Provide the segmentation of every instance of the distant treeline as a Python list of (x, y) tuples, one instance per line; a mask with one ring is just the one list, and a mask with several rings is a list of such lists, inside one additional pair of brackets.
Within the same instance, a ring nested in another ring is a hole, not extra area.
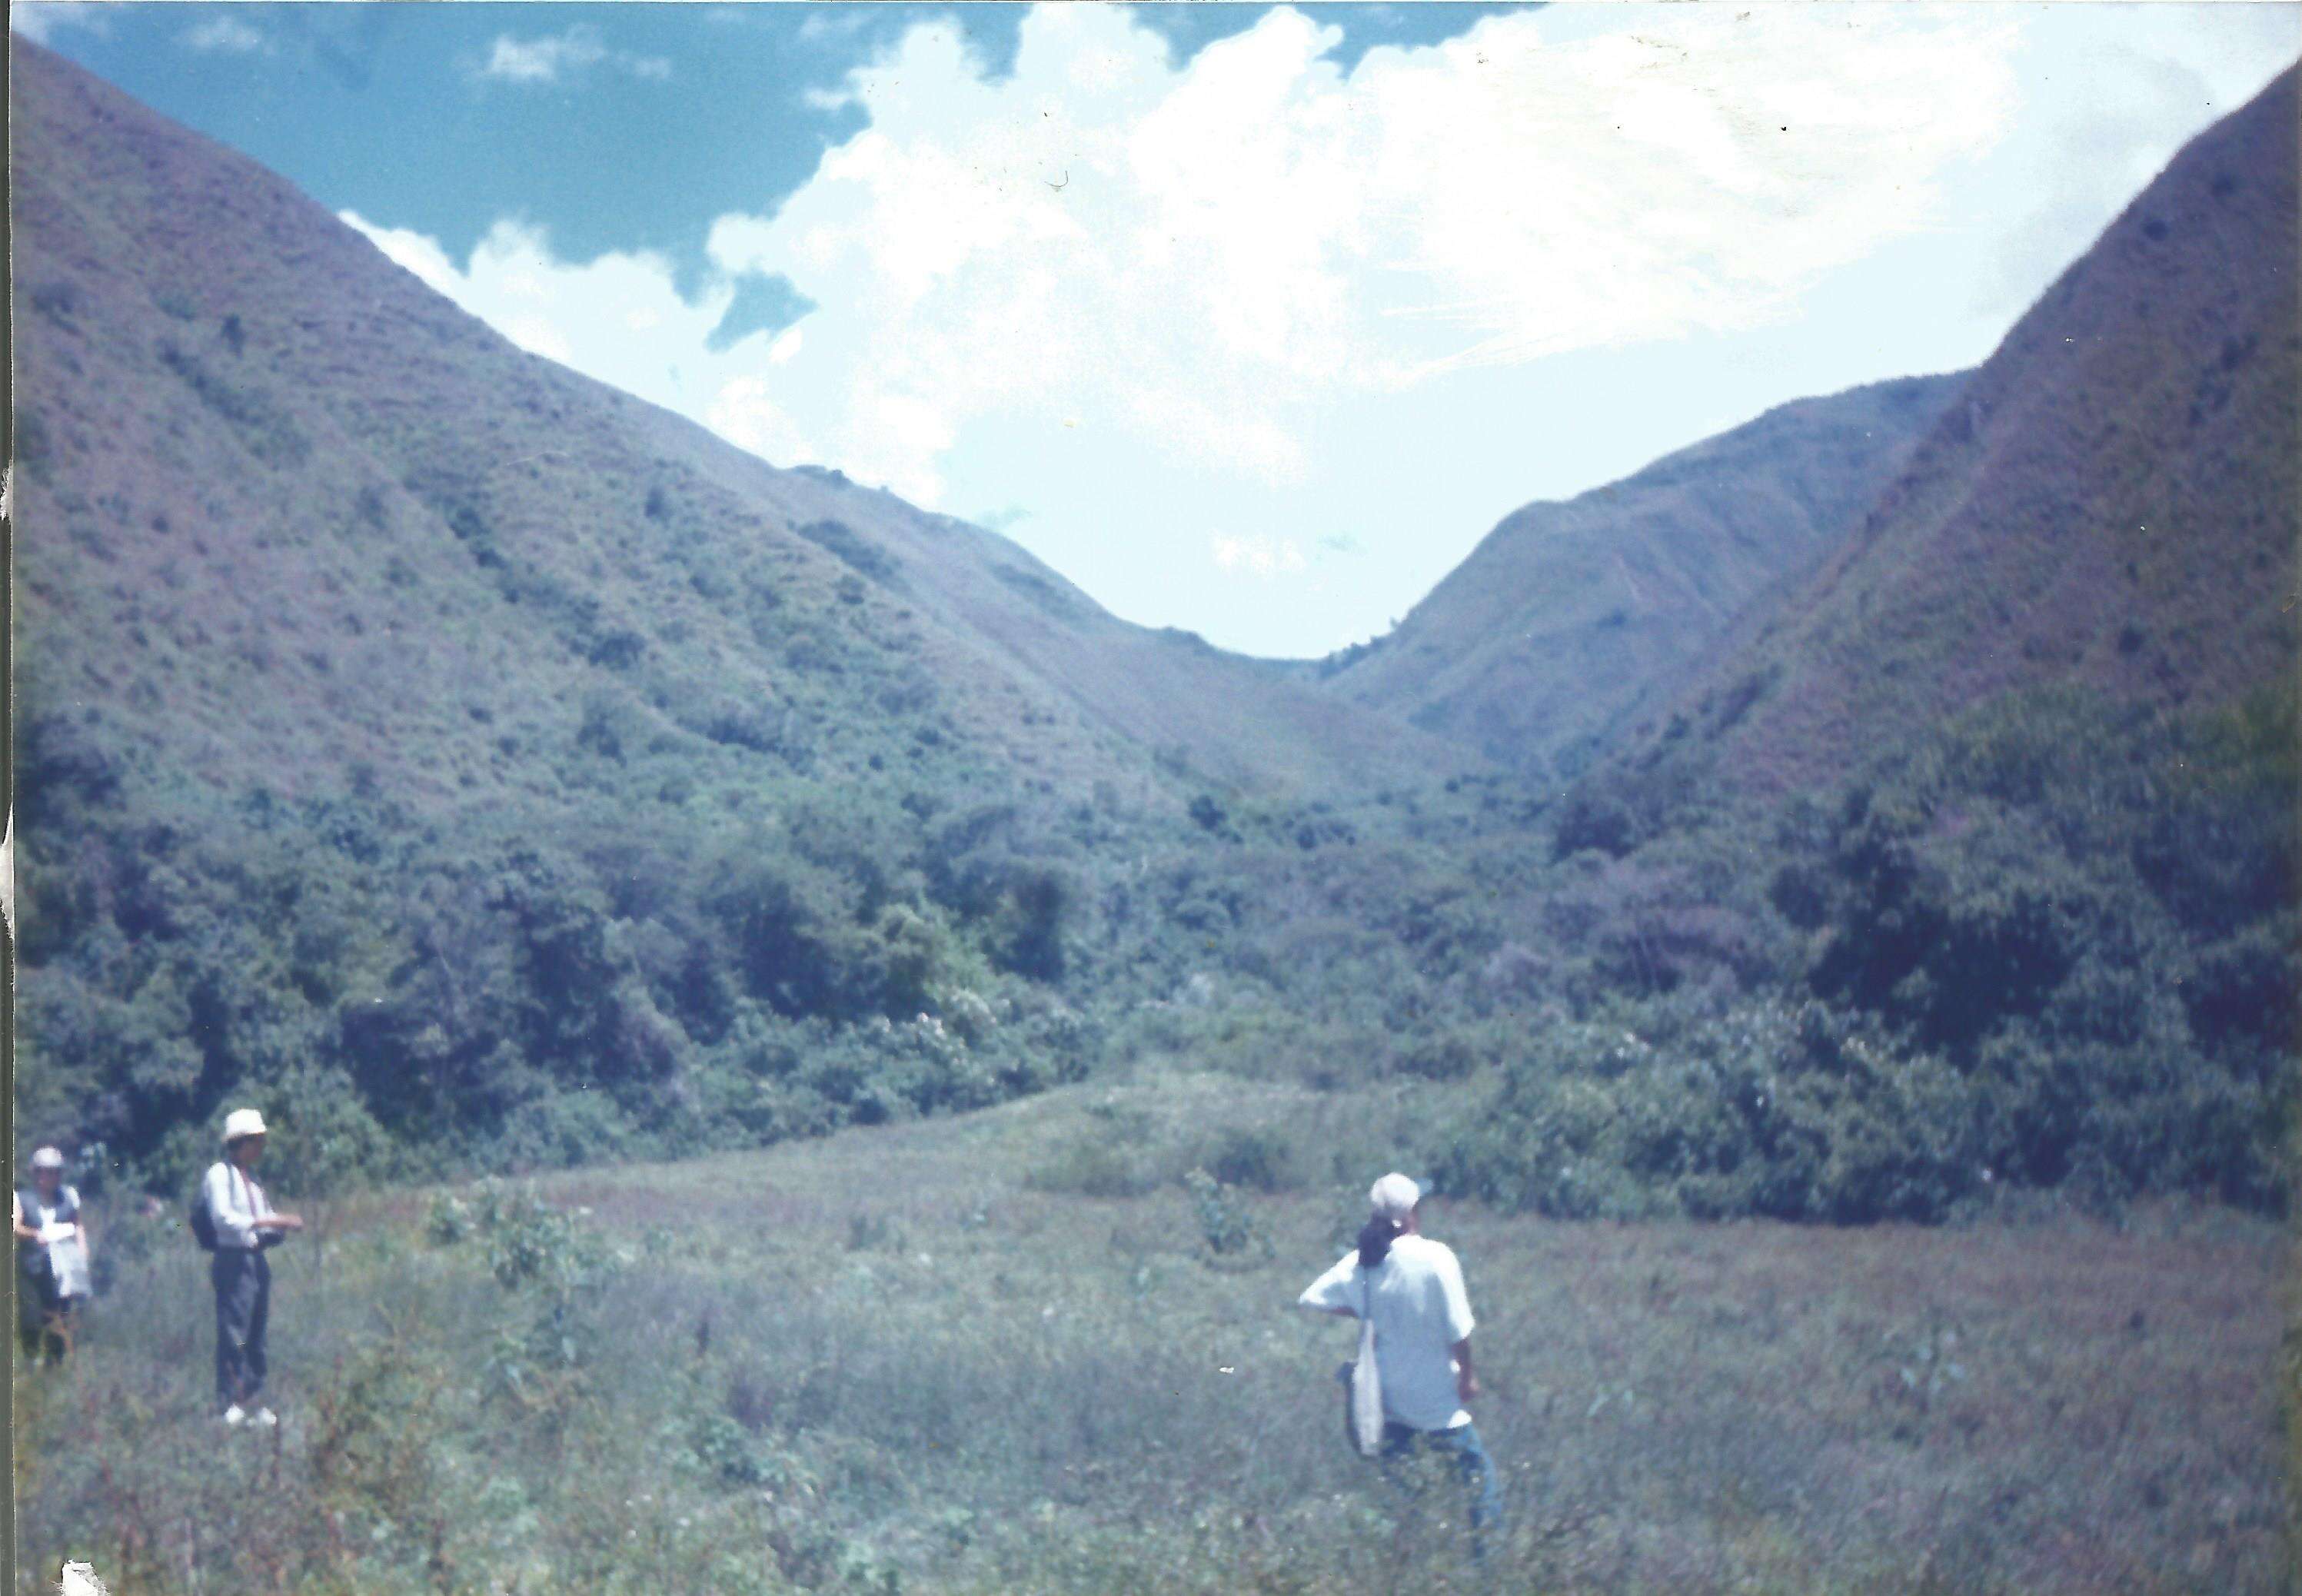
[(1031, 817), (977, 790), (965, 806), (793, 786), (778, 825), (712, 827), (615, 788), (445, 821), (408, 812), (361, 783), (332, 797), (286, 802), (259, 790), (234, 800), (139, 777), (123, 745), (54, 716), (26, 726), (20, 764), (26, 838), (18, 1115), (25, 1135), (98, 1145), (128, 1181), (168, 1189), (208, 1155), (214, 1121), (227, 1101), (264, 1105), (289, 1180), (323, 1183), (690, 1153), (993, 1101), (1082, 1072), (1093, 1052), (1086, 1021), (1060, 995), (1075, 876), (1033, 841)]
[(1822, 793), (1766, 804), (1718, 798), (1692, 760), (1610, 769), (1557, 798), (1493, 777), (1348, 802), (1264, 802), (1208, 792), (1172, 821), (964, 789), (794, 794), (777, 825), (718, 834), (639, 824), (612, 792), (543, 814), (425, 821), (359, 791), (290, 803), (259, 795), (206, 809), (194, 791), (140, 785), (114, 746), (55, 718), (24, 728), (25, 920), (19, 1112), (24, 1135), (103, 1146), (127, 1180), (167, 1190), (200, 1160), (226, 1100), (265, 1105), (290, 1177), (315, 1184), (686, 1153), (995, 1102), (1139, 1055), (1340, 1085), (1392, 1076), (1449, 1083), (1420, 1153), (1452, 1190), (1557, 1215), (1754, 1214), (1846, 1222), (1946, 1218), (2012, 1188), (2057, 1189), (2096, 1205), (2180, 1191), (2282, 1212), (2281, 1140), (2297, 1094), (2296, 721), (2290, 697), (2180, 718), (2064, 690), (2000, 701)]

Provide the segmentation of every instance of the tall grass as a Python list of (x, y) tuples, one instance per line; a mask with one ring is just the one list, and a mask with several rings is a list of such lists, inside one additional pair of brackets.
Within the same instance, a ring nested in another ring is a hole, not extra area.
[(1348, 1337), (1289, 1306), (1303, 1281), (1342, 1250), (1360, 1197), (1319, 1156), (1348, 1101), (1264, 1088), (1234, 1121), (1302, 1175), (1277, 1192), (1218, 1186), (1265, 1247), (1215, 1254), (1194, 1198), (1170, 1172), (1133, 1197), (1045, 1189), (1046, 1153), (1111, 1130), (1200, 1155), (1227, 1141), (1213, 1116), (1226, 1083), (1149, 1079), (1124, 1090), (1070, 1088), (1005, 1110), (694, 1163), (568, 1174), (536, 1193), (466, 1194), (462, 1221), (407, 1194), (346, 1205), (326, 1249), (278, 1254), (273, 1433), (225, 1432), (207, 1413), (208, 1299), (198, 1256), (174, 1236), (122, 1268), (68, 1368), (20, 1373), (21, 1591), (42, 1590), (65, 1556), (138, 1592), (893, 1590), (1184, 1592), (1420, 1589), (1881, 1591), (2279, 1591), (2295, 1575), (2279, 1487), (2277, 1232), (2254, 1221), (2175, 1214), (2122, 1232), (2062, 1216), (1947, 1230), (1545, 1223), (1458, 1205), (1431, 1215), (1467, 1264), (1486, 1394), (1477, 1415), (1504, 1475), (1510, 1526), (1489, 1568), (1472, 1568), (1454, 1490), (1396, 1491), (1343, 1448), (1332, 1373)]

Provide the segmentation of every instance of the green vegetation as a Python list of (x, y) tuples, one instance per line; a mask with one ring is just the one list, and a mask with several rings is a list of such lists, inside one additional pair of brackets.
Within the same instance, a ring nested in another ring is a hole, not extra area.
[[(2297, 986), (2297, 746), (2292, 698), (2264, 692), (2230, 711), (2178, 718), (2067, 688), (1998, 700), (1828, 794), (1760, 810), (1695, 803), (1663, 761), (1594, 778), (1565, 807), (1558, 839), (1606, 840), (1620, 858), (1585, 856), (1596, 891), (1581, 901), (1600, 991), (1632, 990), (1629, 1000), (1584, 1004), (1585, 1027), (1557, 1029), (1501, 1065), (1500, 1084), (1466, 1119), (1452, 1167), (1462, 1188), (1555, 1213), (1759, 1213), (1794, 1218), (1941, 1218), (1996, 1183), (2067, 1189), (2099, 1207), (2147, 1193), (2195, 1192), (2273, 1213), (2289, 1201), (2281, 1141), (2298, 1095), (2290, 995)], [(1621, 828), (1593, 828), (1592, 814), (1619, 816)]]
[[(114, 1589), (394, 1592), (521, 1591), (1298, 1592), (1390, 1589), (1835, 1592), (2274, 1592), (2292, 1577), (2271, 1407), (2284, 1240), (2271, 1226), (2213, 1209), (2137, 1211), (2119, 1231), (2061, 1216), (1962, 1230), (1552, 1223), (1441, 1202), (1431, 1225), (1461, 1251), (1479, 1316), (1480, 1423), (1504, 1475), (1510, 1529), (1484, 1574), (1467, 1566), (1454, 1493), (1395, 1494), (1342, 1444), (1332, 1379), (1349, 1331), (1290, 1306), (1304, 1283), (1351, 1244), (1368, 1172), (1390, 1166), (1432, 1086), (1333, 1093), (1146, 1071), (1130, 1085), (1072, 1087), (969, 1118), (851, 1131), (764, 1153), (358, 1199), (275, 1256), (273, 1433), (224, 1432), (206, 1411), (207, 1300), (198, 1257), (179, 1230), (107, 1213), (113, 1279), (68, 1366), (19, 1377), (20, 1592), (44, 1590), (60, 1557), (86, 1558)], [(1148, 1148), (1175, 1172), (1134, 1197), (1088, 1197), (1046, 1189), (1046, 1149), (1101, 1141)], [(1219, 1199), (1264, 1244), (1229, 1247), (1185, 1176), (1226, 1152), (1297, 1171), (1276, 1192), (1224, 1180)]]
[[(1156, 1057), (1328, 1090), (1406, 1080), (1440, 1087), (1416, 1152), (1454, 1190), (1553, 1214), (1945, 1219), (2012, 1188), (2059, 1189), (2103, 1210), (2150, 1194), (2208, 1194), (2264, 1213), (2287, 1205), (2273, 1155), (2295, 1090), (2291, 703), (2236, 691), (2273, 677), (2256, 646), (2216, 655), (2215, 595), (2279, 591), (2257, 572), (2183, 589), (2137, 550), (2113, 609), (2188, 654), (2139, 638), (2102, 690), (2033, 688), (1920, 733), (1906, 719), (1787, 800), (1731, 785), (1721, 748), (1833, 659), (1906, 709), (1923, 708), (1993, 591), (1969, 580), (1937, 625), (1869, 628), (1855, 656), (1720, 649), (1726, 621), (1626, 613), (1619, 563), (1730, 605), (1789, 575), (1948, 395), (1930, 379), (1791, 407), (1580, 503), (1549, 540), (1501, 536), (1449, 591), (1511, 610), (1535, 570), (1590, 652), (1548, 672), (1545, 691), (1588, 697), (1591, 769), (1574, 788), (1496, 769), (1348, 699), (1422, 648), (1389, 643), (1325, 684), (1105, 617), (1009, 544), (821, 471), (784, 472), (500, 342), (282, 186), (29, 46), (18, 54), (22, 372), (39, 433), (21, 485), (20, 1134), (105, 1153), (113, 1182), (180, 1195), (227, 1103), (251, 1098), (300, 1131), (315, 1183), (332, 1188), (735, 1148), (993, 1103)], [(2171, 352), (2092, 288), (2084, 358), (2151, 366), (2117, 401), (2198, 530), (2163, 559), (2245, 562), (2281, 528), (2274, 343)], [(1265, 1190), (1316, 1176), (1239, 1147), (1168, 1168), (1155, 1147), (1051, 1152), (1048, 1174), (1123, 1192), (1203, 1166), (1220, 1189)], [(1605, 654), (1654, 625), (1715, 651), (1716, 684), (1642, 742), (1605, 752), (1667, 669)], [(1955, 444), (2030, 357), (2018, 337), (1913, 458), (1944, 494), (1975, 496)], [(2003, 493), (2030, 517), (2002, 541), (2040, 570), (2101, 572), (2060, 553), (2059, 498)], [(2238, 194), (2197, 179), (2177, 197), (2289, 246), (2268, 177)], [(2232, 384), (2195, 433), (2149, 410), (2195, 353)], [(1463, 645), (1491, 665), (1529, 617), (1464, 613)], [(1894, 489), (1853, 542), (1919, 548)], [(2199, 147), (2277, 130), (2266, 100)], [(2221, 430), (2253, 475), (2193, 459)], [(2230, 315), (2267, 314), (2266, 265)], [(221, 194), (278, 212), (260, 238)], [(2108, 403), (2077, 382), (2055, 404)]]
[[(2286, 995), (2295, 989), (2296, 773), (2291, 701), (2263, 694), (2228, 712), (2168, 718), (2073, 689), (2005, 700), (1855, 774), (1838, 790), (1771, 805), (1688, 796), (1664, 765), (1599, 773), (1545, 811), (1494, 777), (1347, 806), (1201, 795), (1173, 820), (981, 800), (924, 784), (891, 806), (790, 783), (779, 821), (636, 837), (612, 823), (679, 767), (660, 750), (579, 825), (429, 824), (379, 797), (256, 803), (192, 824), (152, 825), (107, 747), (33, 723), (27, 738), (29, 871), (44, 885), (26, 928), (24, 1134), (101, 1139), (131, 1180), (172, 1194), (205, 1158), (215, 1106), (238, 1095), (327, 1137), (332, 1179), (382, 1180), (725, 1149), (993, 1103), (1156, 1055), (1329, 1089), (1407, 1079), (1444, 1087), (1416, 1148), (1450, 1190), (1557, 1215), (1943, 1220), (2015, 1188), (2059, 1189), (2104, 1213), (2138, 1197), (2188, 1193), (2277, 1214), (2289, 1201), (2277, 1155), (2298, 1079)], [(1125, 1196), (1185, 1172), (1139, 1146), (1051, 1150), (1077, 1189)], [(1277, 1190), (1302, 1175), (1248, 1143), (1207, 1154), (1223, 1185)]]
[[(947, 814), (923, 798), (907, 811), (787, 790), (783, 823), (626, 836), (613, 818), (646, 810), (620, 783), (551, 831), (509, 816), (444, 827), (374, 795), (296, 802), (253, 801), (221, 813), (136, 793), (108, 779), (113, 754), (35, 721), (26, 735), (28, 875), (40, 885), (27, 927), (20, 1113), (28, 1136), (101, 1139), (139, 1182), (172, 1191), (209, 1156), (214, 1110), (227, 1097), (252, 1097), (290, 1124), (330, 1127), (334, 1175), (358, 1180), (736, 1146), (989, 1102), (1080, 1074), (1093, 1060), (1093, 1029), (1050, 982), (1063, 974), (1071, 889), (1055, 841), (1033, 841), (1026, 815), (997, 803)], [(659, 752), (639, 783), (664, 781), (676, 760)]]
[[(17, 52), (23, 490), (19, 1135), (74, 1148), (103, 1215), (107, 1290), (69, 1368), (18, 1382), (23, 1592), (77, 1555), (136, 1592), (1587, 1590), (2277, 1590), (2293, 1582), (2267, 1409), (2297, 1086), (2298, 765), (2291, 623), (2268, 614), (2291, 542), (2291, 339), (2169, 349), (2109, 271), (1976, 377), (1858, 530), (1850, 519), (1948, 390), (1922, 381), (1794, 407), (1494, 541), (1421, 622), (1330, 668), (1271, 668), (1110, 618), (1008, 544), (815, 468), (783, 473), (495, 340), (312, 206), (24, 45)], [(1466, 1575), (1439, 1495), (1388, 1495), (1336, 1443), (1330, 1334), (1284, 1306), (1352, 1234), (1368, 1176), (1399, 1164), (1436, 1175), (1486, 1317), (1480, 1357), (1515, 1524), (1500, 1580)], [(281, 1431), (224, 1436), (205, 1411), (206, 1294), (172, 1215), (228, 1103), (273, 1121), (277, 1182), (316, 1222), (281, 1259)], [(2197, 315), (2276, 310), (2225, 229), (2158, 224), (2126, 244), (2207, 249), (2181, 281), (2249, 285)], [(2290, 114), (2276, 130), (2288, 178), (2178, 194), (2291, 248)], [(2058, 415), (2037, 449), (1985, 437), (2010, 390)], [(1506, 755), (1489, 766), (1355, 697)], [(1820, 556), (1816, 582), (1729, 617)]]

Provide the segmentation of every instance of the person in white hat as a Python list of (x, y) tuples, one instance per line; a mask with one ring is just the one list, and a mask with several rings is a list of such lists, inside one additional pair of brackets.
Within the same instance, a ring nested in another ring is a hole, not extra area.
[(13, 1193), (13, 1226), (19, 1265), (18, 1296), (20, 1339), (28, 1361), (61, 1360), (70, 1350), (79, 1304), (88, 1293), (86, 1231), (79, 1192), (62, 1179), (66, 1160), (56, 1147), (44, 1145), (30, 1158), (31, 1185)]
[(208, 1170), (202, 1191), (216, 1240), (210, 1271), (215, 1295), (216, 1340), (215, 1372), (217, 1399), (225, 1424), (270, 1425), (278, 1422), (269, 1407), (251, 1406), (265, 1383), (271, 1271), (264, 1250), (303, 1227), (299, 1216), (276, 1213), (253, 1172), (265, 1146), (265, 1126), (258, 1111), (246, 1107), (228, 1113), (223, 1129), (224, 1157)]
[(1394, 1172), (1379, 1179), (1370, 1189), (1371, 1217), (1359, 1234), (1357, 1245), (1301, 1294), (1302, 1306), (1348, 1317), (1365, 1315), (1374, 1327), (1374, 1352), (1379, 1371), (1383, 1425), (1380, 1456), (1391, 1465), (1420, 1450), (1435, 1450), (1451, 1458), (1469, 1492), (1473, 1554), (1483, 1559), (1488, 1533), (1498, 1525), (1500, 1496), (1495, 1469), (1473, 1422), (1467, 1405), (1478, 1396), (1470, 1339), (1474, 1323), (1458, 1260), (1451, 1247), (1421, 1235), (1420, 1205), (1427, 1186)]

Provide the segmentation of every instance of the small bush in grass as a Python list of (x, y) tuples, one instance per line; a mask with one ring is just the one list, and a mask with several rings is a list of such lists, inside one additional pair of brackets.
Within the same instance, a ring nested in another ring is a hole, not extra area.
[(532, 1284), (562, 1289), (582, 1284), (601, 1272), (608, 1260), (596, 1238), (578, 1231), (576, 1215), (544, 1204), (533, 1189), (509, 1193), (492, 1186), (483, 1189), (478, 1229), (484, 1241), (487, 1264), (500, 1283), (509, 1289)]
[(1301, 1185), (1292, 1146), (1280, 1131), (1265, 1128), (1231, 1127), (1220, 1133), (1205, 1168), (1222, 1186), (1250, 1189), (1268, 1194), (1295, 1189)]
[(1139, 1149), (1099, 1137), (1080, 1136), (1065, 1140), (1031, 1167), (1024, 1178), (1027, 1187), (1043, 1192), (1104, 1198), (1138, 1197), (1162, 1184), (1156, 1167)]
[(471, 1205), (451, 1193), (442, 1192), (435, 1195), (428, 1209), (425, 1226), (425, 1238), (435, 1246), (447, 1247), (458, 1245), (470, 1237), (475, 1226)]
[(786, 1461), (769, 1457), (760, 1443), (744, 1425), (726, 1413), (702, 1415), (693, 1426), (691, 1443), (696, 1457), (717, 1480), (727, 1485), (786, 1487), (793, 1482), (791, 1471)]
[(1256, 1224), (1236, 1189), (1226, 1186), (1204, 1169), (1194, 1169), (1183, 1178), (1207, 1251), (1221, 1258), (1267, 1257), (1273, 1254), (1273, 1243)]

